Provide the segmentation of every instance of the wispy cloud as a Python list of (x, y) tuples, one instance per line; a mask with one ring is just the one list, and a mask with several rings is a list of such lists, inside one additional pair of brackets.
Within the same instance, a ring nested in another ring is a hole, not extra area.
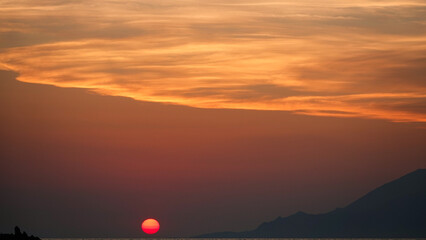
[(62, 87), (83, 87), (104, 94), (124, 96), (146, 101), (168, 102), (206, 108), (228, 108), (293, 111), (302, 114), (386, 119), (392, 121), (426, 122), (424, 107), (426, 103), (426, 4), (422, 1), (375, 1), (369, 0), (347, 1), (329, 0), (277, 1), (265, 2), (249, 0), (226, 1), (222, 0), (146, 1), (61, 1), (57, 0), (19, 1), (0, 0), (0, 66), (20, 73), (19, 80), (27, 82), (50, 84)]

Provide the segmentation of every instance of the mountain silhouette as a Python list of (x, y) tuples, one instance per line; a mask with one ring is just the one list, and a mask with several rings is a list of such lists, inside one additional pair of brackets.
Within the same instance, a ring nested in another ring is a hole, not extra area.
[(28, 234), (24, 231), (25, 232), (21, 232), (20, 228), (17, 226), (15, 226), (14, 230), (14, 234), (0, 234), (0, 240), (42, 240), (38, 237), (32, 236), (34, 235), (28, 236)]
[(331, 238), (426, 238), (426, 169), (419, 169), (400, 178), (384, 185), (370, 192), (346, 207), (337, 209), (333, 211), (323, 214), (309, 214), (302, 212), (283, 218), (279, 217), (273, 221), (264, 223), (254, 230), (243, 232), (224, 232), (207, 234), (196, 237), (211, 238), (320, 238), (324, 237)]

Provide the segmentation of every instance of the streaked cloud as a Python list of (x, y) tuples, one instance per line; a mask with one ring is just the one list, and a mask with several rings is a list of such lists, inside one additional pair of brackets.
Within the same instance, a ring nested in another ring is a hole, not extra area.
[(230, 2), (222, 0), (144, 1), (61, 1), (57, 0), (17, 1), (0, 0), (0, 67), (18, 72), (20, 81), (67, 87), (88, 88), (102, 94), (125, 96), (144, 101), (167, 102), (205, 108), (227, 108), (292, 111), (301, 114), (352, 117), (376, 118), (399, 122), (426, 122), (424, 107), (426, 103), (426, 3), (422, 1), (391, 1), (365, 0), (349, 1), (327, 0), (278, 1), (238, 0)]

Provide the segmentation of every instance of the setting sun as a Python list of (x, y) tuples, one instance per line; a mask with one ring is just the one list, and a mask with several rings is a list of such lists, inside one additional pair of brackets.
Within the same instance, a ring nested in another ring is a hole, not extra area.
[(141, 227), (144, 232), (148, 234), (154, 234), (159, 231), (160, 226), (158, 221), (154, 219), (147, 219), (143, 221)]

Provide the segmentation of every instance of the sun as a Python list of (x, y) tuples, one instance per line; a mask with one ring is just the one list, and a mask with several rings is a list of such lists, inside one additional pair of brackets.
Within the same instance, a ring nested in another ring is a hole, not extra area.
[(157, 220), (150, 218), (143, 221), (141, 227), (144, 232), (148, 234), (154, 234), (159, 231), (160, 226), (159, 222)]

